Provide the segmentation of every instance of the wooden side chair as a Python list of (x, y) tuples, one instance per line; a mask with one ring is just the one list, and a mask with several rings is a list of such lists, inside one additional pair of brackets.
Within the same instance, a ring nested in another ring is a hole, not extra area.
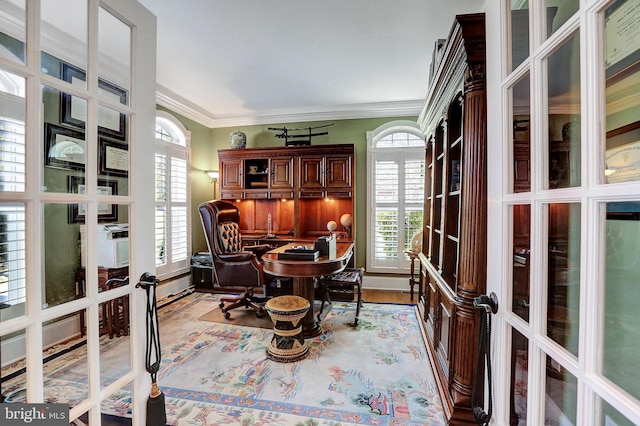
[(356, 311), (353, 325), (355, 328), (358, 324), (360, 309), (362, 305), (362, 279), (364, 272), (364, 268), (347, 268), (342, 271), (329, 276), (318, 278), (318, 284), (319, 294), (322, 302), (317, 317), (319, 321), (325, 305), (325, 303), (331, 304), (331, 294), (336, 294), (350, 296), (351, 301), (355, 295), (356, 301)]

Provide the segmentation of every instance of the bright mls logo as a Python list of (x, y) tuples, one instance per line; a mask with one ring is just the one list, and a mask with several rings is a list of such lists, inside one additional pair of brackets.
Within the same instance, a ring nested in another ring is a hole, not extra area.
[(44, 404), (0, 404), (0, 422), (3, 426), (26, 425), (59, 426), (68, 426), (68, 416), (69, 408), (67, 404)]

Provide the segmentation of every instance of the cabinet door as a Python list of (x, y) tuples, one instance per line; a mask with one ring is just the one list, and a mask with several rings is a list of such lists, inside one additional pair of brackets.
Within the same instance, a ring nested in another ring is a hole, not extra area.
[(351, 156), (326, 156), (325, 160), (326, 173), (325, 188), (350, 188), (352, 185), (351, 160)]
[(279, 158), (271, 159), (270, 170), (270, 189), (274, 189), (278, 190), (282, 189), (291, 190), (293, 189), (293, 160), (292, 156), (287, 158)]
[(220, 162), (221, 166), (222, 177), (221, 182), (221, 191), (230, 190), (235, 190), (242, 189), (242, 160), (227, 160)]
[(324, 172), (323, 168), (324, 162), (324, 157), (319, 156), (300, 157), (300, 177), (299, 182), (301, 190), (320, 190), (324, 188)]

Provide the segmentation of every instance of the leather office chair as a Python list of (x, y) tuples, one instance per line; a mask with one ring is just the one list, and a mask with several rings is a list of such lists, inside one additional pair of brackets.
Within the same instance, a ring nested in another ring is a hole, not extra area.
[(255, 310), (258, 317), (262, 316), (267, 298), (254, 295), (255, 289), (260, 287), (264, 289), (265, 277), (260, 259), (262, 254), (271, 249), (269, 245), (250, 246), (242, 247), (239, 229), (239, 212), (236, 206), (231, 203), (220, 200), (214, 200), (200, 203), (199, 210), (202, 224), (213, 263), (213, 270), (216, 281), (221, 287), (243, 287), (245, 290), (244, 294), (236, 296), (225, 296), (221, 298), (220, 307), (226, 318), (230, 318), (230, 310), (243, 306)]

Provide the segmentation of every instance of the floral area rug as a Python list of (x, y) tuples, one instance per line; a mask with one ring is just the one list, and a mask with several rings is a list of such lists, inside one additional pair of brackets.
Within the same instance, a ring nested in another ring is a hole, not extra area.
[[(355, 303), (335, 302), (322, 323), (323, 334), (308, 340), (310, 353), (304, 360), (291, 363), (280, 363), (269, 360), (265, 353), (274, 332), (270, 329), (236, 326), (197, 320), (218, 304), (218, 296), (206, 293), (194, 293), (159, 309), (162, 356), (158, 382), (165, 396), (168, 424), (175, 425), (341, 425), (442, 425), (446, 424), (427, 355), (415, 306), (367, 303), (361, 309), (358, 326), (352, 327), (355, 310)], [(123, 417), (131, 417), (129, 391), (123, 388), (102, 403), (102, 413)], [(61, 373), (50, 376), (59, 380), (67, 375)], [(82, 399), (82, 392), (75, 391), (72, 397)], [(73, 366), (66, 362), (64, 369), (68, 373)], [(107, 373), (101, 379), (108, 381)], [(106, 364), (101, 370), (108, 372)], [(118, 362), (114, 355), (112, 363)]]

